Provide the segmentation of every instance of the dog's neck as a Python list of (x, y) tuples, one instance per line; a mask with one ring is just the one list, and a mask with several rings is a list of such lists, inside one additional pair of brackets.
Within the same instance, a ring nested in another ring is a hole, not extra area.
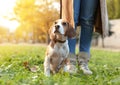
[(52, 40), (50, 41), (50, 45), (53, 49), (55, 47), (53, 46), (57, 43), (63, 44), (67, 41), (65, 39), (64, 41), (58, 40)]

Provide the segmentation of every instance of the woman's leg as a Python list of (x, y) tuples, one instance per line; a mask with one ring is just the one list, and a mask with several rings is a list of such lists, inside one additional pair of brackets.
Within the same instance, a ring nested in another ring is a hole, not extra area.
[[(74, 0), (74, 16), (75, 28), (76, 26), (77, 25), (80, 13), (80, 1), (82, 0)], [(75, 54), (76, 40), (77, 39), (68, 39), (68, 43), (70, 51), (70, 53), (71, 53)]]
[(98, 0), (81, 0), (80, 16), (81, 29), (81, 33), (79, 46), (79, 50), (80, 54), (79, 52), (80, 56), (79, 54), (80, 60), (80, 64), (81, 68), (85, 74), (91, 74), (93, 73), (89, 70), (88, 66), (88, 62), (90, 58), (90, 51), (92, 36), (93, 31), (94, 19), (97, 6), (98, 2)]
[(81, 31), (80, 41), (80, 45), (79, 49), (80, 47), (79, 51), (82, 52), (80, 51), (90, 53), (90, 47), (92, 38), (93, 28), (95, 15), (96, 9), (97, 8), (98, 0), (81, 0), (81, 4), (80, 15)]

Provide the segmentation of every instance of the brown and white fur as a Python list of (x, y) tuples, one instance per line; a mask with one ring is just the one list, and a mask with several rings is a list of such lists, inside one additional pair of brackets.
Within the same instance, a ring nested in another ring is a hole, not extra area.
[(69, 49), (68, 42), (67, 38), (72, 38), (76, 36), (74, 35), (76, 35), (74, 30), (71, 25), (67, 22), (61, 19), (57, 20), (56, 20), (54, 24), (53, 22), (53, 26), (49, 29), (49, 35), (51, 40), (49, 45), (48, 45), (45, 58), (44, 65), (44, 72), (46, 76), (50, 76), (51, 71), (53, 74), (58, 72), (61, 69), (59, 68), (63, 68), (65, 71), (72, 72), (68, 70), (74, 69), (74, 66), (70, 64), (70, 60), (67, 58), (69, 53)]

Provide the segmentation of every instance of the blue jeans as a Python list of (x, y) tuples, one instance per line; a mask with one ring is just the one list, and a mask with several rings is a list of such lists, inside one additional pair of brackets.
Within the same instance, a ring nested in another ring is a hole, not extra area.
[[(94, 24), (94, 19), (97, 6), (98, 2), (98, 0), (74, 0), (74, 18), (75, 26), (76, 28), (79, 21), (81, 25), (81, 32), (79, 44), (79, 52), (85, 52), (90, 53), (90, 49), (92, 37), (93, 30)], [(70, 47), (70, 53), (75, 53), (76, 41), (76, 39), (68, 39), (69, 49)]]

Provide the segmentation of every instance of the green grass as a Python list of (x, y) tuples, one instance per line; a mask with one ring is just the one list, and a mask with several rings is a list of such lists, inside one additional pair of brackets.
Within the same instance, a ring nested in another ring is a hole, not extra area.
[[(0, 46), (0, 85), (120, 85), (120, 52), (116, 52), (97, 50), (91, 50), (92, 57), (89, 63), (89, 66), (93, 72), (93, 75), (84, 75), (81, 70), (77, 73), (72, 75), (68, 73), (61, 72), (51, 76), (52, 77), (48, 77), (44, 76), (43, 69), (44, 71), (43, 65), (45, 53), (46, 48), (42, 46), (37, 45), (39, 46), (34, 45), (32, 46), (12, 45), (9, 45), (5, 46)], [(25, 68), (24, 63), (27, 62), (28, 62), (30, 67), (35, 66), (37, 66), (38, 67), (37, 72), (32, 72)]]

